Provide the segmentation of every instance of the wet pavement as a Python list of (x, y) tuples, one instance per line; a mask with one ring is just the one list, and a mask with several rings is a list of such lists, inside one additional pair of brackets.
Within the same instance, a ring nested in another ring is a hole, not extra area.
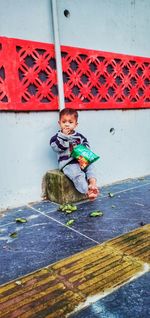
[[(132, 180), (130, 180), (102, 188), (101, 195), (98, 199), (93, 202), (84, 202), (77, 205), (78, 210), (70, 214), (58, 211), (58, 205), (48, 201), (44, 201), (36, 203), (32, 203), (25, 206), (5, 211), (0, 214), (0, 284), (4, 284), (8, 282), (21, 277), (39, 269), (91, 248), (118, 236), (129, 232), (146, 224), (150, 223), (150, 176)], [(118, 317), (129, 318), (127, 317), (147, 318), (150, 314), (148, 305), (149, 295), (149, 290), (148, 286), (149, 278), (149, 273), (144, 273), (141, 278), (136, 279), (101, 299), (78, 312), (73, 314), (73, 317), (80, 318), (86, 317), (88, 318), (103, 317), (108, 318)], [(97, 210), (102, 211), (103, 217), (91, 217), (90, 213)], [(70, 227), (66, 226), (67, 221), (73, 219), (75, 223)], [(18, 223), (16, 218), (24, 218), (28, 222), (22, 223)]]

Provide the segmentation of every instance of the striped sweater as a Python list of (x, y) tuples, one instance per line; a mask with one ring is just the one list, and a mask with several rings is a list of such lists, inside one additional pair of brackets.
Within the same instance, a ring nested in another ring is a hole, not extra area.
[(66, 135), (64, 134), (60, 131), (58, 131), (58, 133), (51, 138), (50, 141), (50, 145), (55, 152), (57, 152), (58, 156), (58, 165), (60, 170), (64, 168), (68, 163), (74, 163), (75, 161), (75, 160), (72, 156), (71, 158), (71, 154), (73, 147), (79, 144), (83, 144), (85, 146), (89, 148), (89, 144), (86, 138), (81, 134), (77, 132), (74, 132), (74, 133), (70, 135)]

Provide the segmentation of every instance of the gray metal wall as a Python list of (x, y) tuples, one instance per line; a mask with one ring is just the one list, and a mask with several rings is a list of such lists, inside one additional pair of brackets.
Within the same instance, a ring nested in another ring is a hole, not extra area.
[[(61, 44), (114, 52), (150, 57), (150, 44), (149, 40), (150, 22), (149, 16), (150, 6), (149, 0), (70, 0), (57, 0), (58, 12), (59, 33)], [(57, 131), (58, 112), (16, 113), (0, 112), (0, 147), (1, 151), (0, 162), (0, 208), (19, 205), (32, 201), (40, 200), (42, 177), (47, 170), (56, 168), (57, 164), (56, 156), (49, 147), (49, 138)], [(132, 177), (139, 177), (150, 173), (150, 148), (149, 144), (150, 128), (150, 109), (145, 110), (113, 111), (79, 111), (79, 129), (90, 141), (92, 149), (100, 155), (101, 159), (95, 164), (97, 173), (98, 185), (102, 185)], [(11, 37), (52, 43), (54, 40), (52, 22), (51, 0), (0, 0), (0, 35)], [(70, 15), (67, 19), (64, 15), (64, 9), (70, 10)], [(111, 128), (115, 128), (115, 135), (110, 133)]]

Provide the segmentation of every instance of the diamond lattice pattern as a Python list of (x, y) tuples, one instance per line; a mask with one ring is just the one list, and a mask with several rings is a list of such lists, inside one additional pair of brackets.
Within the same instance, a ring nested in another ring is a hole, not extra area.
[(86, 108), (132, 108), (150, 107), (150, 59), (138, 57), (133, 57), (120, 54), (93, 51), (89, 50), (69, 48), (62, 48), (62, 61), (63, 69), (64, 87), (66, 104), (67, 104), (73, 107)]
[[(65, 106), (80, 109), (111, 109), (150, 108), (150, 58), (132, 56), (121, 54), (111, 53), (63, 46), (61, 47), (62, 61), (62, 67), (64, 87)], [(54, 44), (50, 44), (0, 37), (0, 109), (5, 110), (18, 110), (23, 111), (32, 110), (54, 110), (59, 108), (58, 103), (58, 87), (56, 71), (56, 64), (54, 48)]]

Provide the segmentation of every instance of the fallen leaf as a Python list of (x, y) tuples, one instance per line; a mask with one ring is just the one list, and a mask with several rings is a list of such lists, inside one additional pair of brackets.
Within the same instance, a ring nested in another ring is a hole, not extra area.
[(77, 207), (75, 205), (71, 204), (63, 204), (65, 205), (60, 205), (58, 209), (60, 211), (66, 212), (67, 213), (71, 213), (77, 210)]
[(72, 210), (65, 210), (66, 213), (69, 214), (73, 212)]
[(71, 226), (74, 222), (76, 220), (73, 219), (69, 220), (66, 224), (67, 226)]
[(17, 237), (17, 232), (12, 232), (9, 236), (13, 238)]
[(110, 198), (114, 197), (114, 194), (110, 192), (108, 193), (109, 197), (112, 197)]
[(27, 221), (27, 219), (23, 218), (17, 218), (15, 219), (17, 223), (26, 223)]
[(90, 213), (90, 216), (93, 217), (102, 216), (103, 214), (103, 212), (101, 211), (94, 211)]
[(72, 211), (76, 211), (77, 210), (77, 206), (75, 205), (71, 205), (71, 209)]

